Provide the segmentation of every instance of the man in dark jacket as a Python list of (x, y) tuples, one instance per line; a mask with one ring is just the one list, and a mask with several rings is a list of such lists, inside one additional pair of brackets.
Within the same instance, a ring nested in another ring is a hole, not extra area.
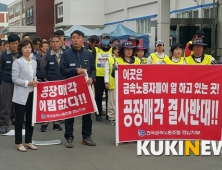
[[(91, 53), (83, 48), (82, 45), (84, 41), (84, 35), (85, 34), (80, 31), (76, 30), (71, 34), (72, 44), (72, 48), (64, 52), (62, 61), (61, 66), (61, 71), (62, 75), (67, 77), (68, 78), (82, 74), (88, 74), (89, 78), (87, 82), (90, 86), (93, 82), (94, 77), (95, 79), (95, 62), (93, 57)], [(87, 114), (82, 116), (82, 144), (90, 146), (94, 146), (96, 145), (92, 140), (90, 136), (91, 136), (92, 132), (92, 123), (91, 114)], [(65, 120), (65, 135), (64, 135), (67, 141), (66, 147), (68, 148), (72, 148), (73, 146), (73, 141), (74, 137), (73, 134), (73, 130), (74, 118), (70, 118)]]
[(45, 78), (42, 73), (41, 69), (41, 65), (42, 57), (46, 57), (45, 56), (48, 50), (49, 46), (47, 42), (42, 42), (40, 45), (40, 49), (41, 53), (40, 54), (36, 54), (37, 70), (36, 76), (37, 76), (38, 81), (44, 82), (44, 78)]
[[(62, 80), (65, 78), (61, 75), (60, 71), (61, 57), (62, 59), (63, 52), (60, 47), (61, 43), (61, 40), (59, 36), (58, 35), (54, 35), (51, 37), (52, 49), (46, 53), (46, 56), (42, 58), (41, 63), (41, 70), (45, 80), (47, 81), (51, 81)], [(60, 125), (60, 121), (54, 121), (53, 124), (53, 129), (59, 131), (63, 130), (62, 129)], [(43, 123), (40, 130), (42, 132), (46, 132), (46, 129), (48, 125), (48, 121), (47, 123)]]
[(14, 105), (12, 102), (12, 97), (14, 88), (14, 84), (12, 83), (12, 79), (11, 75), (12, 71), (12, 64), (14, 60), (21, 57), (21, 56), (18, 52), (18, 46), (20, 39), (18, 35), (14, 34), (10, 34), (8, 37), (9, 47), (7, 50), (3, 51), (0, 62), (0, 75), (2, 79), (1, 92), (1, 99), (2, 97), (1, 104), (0, 123), (0, 134), (2, 134), (6, 133), (9, 126), (10, 121), (10, 117), (13, 125), (14, 124), (15, 118), (15, 110)]

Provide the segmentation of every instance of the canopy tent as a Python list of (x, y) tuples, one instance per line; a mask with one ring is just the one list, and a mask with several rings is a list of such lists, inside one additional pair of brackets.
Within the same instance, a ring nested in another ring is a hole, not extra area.
[(104, 28), (101, 32), (102, 33), (109, 33), (111, 37), (111, 39), (116, 38), (120, 39), (122, 41), (127, 40), (130, 36), (134, 35), (135, 36), (139, 39), (139, 45), (143, 45), (144, 47), (149, 48), (149, 36), (145, 34), (141, 34), (137, 33), (121, 24), (116, 24), (118, 25), (109, 25)]
[(82, 31), (84, 33), (85, 37), (90, 37), (92, 35), (96, 35), (100, 36), (101, 34), (101, 30), (97, 29), (93, 30), (79, 25), (73, 25), (72, 27), (64, 32), (65, 36), (65, 37), (69, 37), (70, 39), (70, 36), (73, 31), (78, 30)]
[(103, 30), (98, 29), (98, 28), (93, 30), (79, 25), (74, 25), (69, 29), (64, 32), (67, 40), (70, 40), (70, 36), (73, 31), (78, 30), (82, 31), (84, 34), (86, 39), (90, 37), (92, 35), (96, 35), (100, 37), (102, 33), (106, 33), (110, 34), (111, 38), (111, 39), (116, 38), (118, 38), (122, 43), (122, 41), (126, 41), (129, 37), (133, 35), (136, 36), (139, 40), (139, 45), (143, 45), (144, 47), (149, 48), (149, 36), (145, 34), (139, 34), (121, 24), (116, 24), (118, 25), (110, 25), (106, 26)]

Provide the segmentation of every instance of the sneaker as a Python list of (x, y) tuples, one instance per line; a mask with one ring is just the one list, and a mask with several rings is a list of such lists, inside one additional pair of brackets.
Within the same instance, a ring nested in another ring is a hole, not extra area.
[(62, 129), (60, 125), (58, 124), (54, 124), (53, 127), (53, 129), (57, 131), (61, 131)]
[(4, 134), (7, 133), (7, 129), (4, 127), (0, 127), (0, 134)]
[(109, 120), (108, 124), (111, 125), (115, 125), (115, 120)]
[(73, 148), (73, 139), (72, 138), (69, 138), (67, 139), (66, 148)]
[(96, 120), (100, 122), (104, 121), (103, 120), (100, 115), (96, 115)]
[(46, 132), (47, 130), (47, 125), (41, 125), (40, 132)]
[(88, 138), (83, 139), (81, 143), (81, 144), (91, 146), (96, 146), (96, 144), (92, 141), (91, 137), (86, 137)]

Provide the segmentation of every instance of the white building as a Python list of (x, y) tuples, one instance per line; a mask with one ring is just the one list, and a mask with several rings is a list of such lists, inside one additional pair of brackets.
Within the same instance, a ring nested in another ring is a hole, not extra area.
[(55, 29), (65, 29), (72, 26), (76, 24), (84, 26), (90, 28), (103, 28), (105, 23), (104, 6), (105, 0), (54, 0), (55, 6)]
[[(150, 38), (150, 46), (151, 52), (154, 48), (154, 43), (157, 37), (157, 32), (155, 27), (150, 27), (149, 22), (150, 21), (158, 20), (158, 0), (141, 0), (137, 1), (133, 0), (121, 0), (123, 1), (115, 0), (109, 1), (105, 0), (105, 25), (109, 25), (118, 23), (122, 23), (126, 26), (135, 31), (140, 33), (149, 34)], [(209, 18), (213, 17), (213, 0), (170, 0), (170, 18)], [(222, 15), (221, 18), (222, 20)]]
[[(158, 0), (55, 0), (55, 11), (56, 15), (55, 20), (55, 25), (54, 29), (67, 29), (75, 24), (85, 26), (89, 28), (94, 28), (98, 27), (101, 28), (107, 25), (111, 25), (119, 23), (123, 24), (129, 28), (139, 33), (149, 34), (150, 38), (150, 51), (154, 50), (154, 43), (157, 38), (157, 29), (155, 23), (149, 21), (158, 21)], [(213, 0), (170, 0), (170, 18), (213, 18)], [(194, 29), (206, 29), (203, 31), (209, 32), (213, 25), (205, 24), (200, 24), (191, 26), (199, 26)], [(222, 27), (222, 12), (220, 16), (218, 13), (218, 28)], [(220, 52), (222, 48), (222, 40), (218, 40), (217, 44)], [(177, 29), (177, 42), (179, 37), (179, 29)], [(222, 31), (219, 31), (217, 35), (222, 36)], [(188, 23), (182, 24), (183, 25), (190, 24)], [(184, 37), (187, 37), (186, 33)], [(207, 38), (210, 39), (208, 35)], [(192, 39), (192, 35), (188, 35), (191, 36)], [(217, 12), (217, 5), (216, 10)]]

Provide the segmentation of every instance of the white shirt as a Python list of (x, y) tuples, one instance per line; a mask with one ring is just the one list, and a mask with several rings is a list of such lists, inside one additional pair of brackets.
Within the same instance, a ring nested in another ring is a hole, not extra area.
[(33, 69), (32, 62), (30, 61), (26, 61), (24, 57), (23, 58), (24, 62), (27, 64), (28, 64), (30, 72), (31, 78), (31, 80), (27, 80), (26, 82), (26, 86), (27, 88), (27, 85), (29, 89), (29, 92), (32, 92), (34, 89), (34, 87), (32, 86), (28, 86), (28, 84), (30, 82), (28, 81), (33, 81), (34, 79), (33, 75), (34, 71)]
[[(201, 62), (202, 57), (194, 57), (194, 60), (197, 62)], [(216, 60), (211, 56), (211, 62)]]
[[(109, 65), (109, 61), (108, 58), (105, 64), (105, 70), (104, 81), (105, 83), (109, 83), (109, 78), (110, 72)], [(116, 59), (116, 58), (113, 54), (112, 56)], [(115, 63), (116, 65), (116, 62)]]
[[(165, 55), (166, 54), (162, 53), (155, 52), (155, 53), (160, 59), (164, 59)], [(147, 64), (152, 64), (152, 58), (149, 54), (149, 56), (147, 60)]]

